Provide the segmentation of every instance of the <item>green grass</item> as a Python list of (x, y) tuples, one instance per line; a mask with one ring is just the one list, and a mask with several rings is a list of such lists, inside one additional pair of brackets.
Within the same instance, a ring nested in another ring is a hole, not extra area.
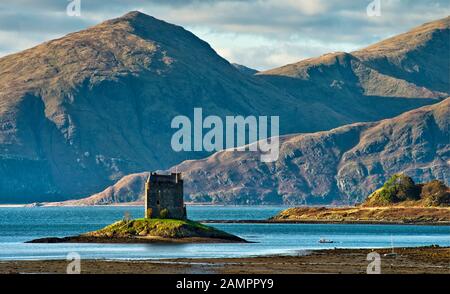
[(130, 220), (128, 221), (124, 220), (116, 222), (104, 228), (94, 232), (88, 233), (88, 235), (100, 237), (118, 237), (151, 236), (167, 238), (199, 237), (211, 237), (216, 238), (225, 237), (229, 237), (232, 235), (216, 229), (190, 220), (164, 219), (151, 219), (139, 218), (141, 219)]

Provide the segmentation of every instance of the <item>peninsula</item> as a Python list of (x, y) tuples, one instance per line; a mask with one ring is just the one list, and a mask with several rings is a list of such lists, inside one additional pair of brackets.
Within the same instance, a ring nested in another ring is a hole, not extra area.
[(268, 220), (271, 222), (328, 223), (364, 223), (397, 224), (423, 224), (450, 225), (450, 190), (442, 181), (435, 180), (422, 184), (415, 184), (411, 178), (402, 174), (398, 174), (393, 176), (379, 189), (374, 192), (361, 204), (350, 207), (298, 207), (286, 209)]

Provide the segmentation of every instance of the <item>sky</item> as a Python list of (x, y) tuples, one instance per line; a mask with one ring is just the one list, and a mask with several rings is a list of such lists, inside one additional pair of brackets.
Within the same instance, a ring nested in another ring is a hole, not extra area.
[[(68, 33), (83, 29), (108, 19), (118, 17), (132, 10), (137, 10), (174, 24), (181, 25), (209, 43), (220, 55), (230, 61), (260, 70), (273, 68), (330, 52), (339, 51), (350, 52), (386, 38), (406, 31), (423, 23), (439, 19), (450, 15), (450, 1), (446, 0), (272, 0), (131, 0), (20, 0), (9, 1), (0, 0), (0, 57), (32, 47), (45, 41), (63, 36)], [(67, 14), (67, 6), (76, 8), (75, 1), (79, 1), (81, 10), (71, 10)], [(367, 11), (368, 4), (372, 8)]]

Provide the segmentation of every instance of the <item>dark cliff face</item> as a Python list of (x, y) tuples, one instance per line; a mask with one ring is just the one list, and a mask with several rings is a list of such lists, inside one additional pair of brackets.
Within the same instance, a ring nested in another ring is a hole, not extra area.
[(448, 186), (450, 179), (450, 97), (441, 103), (408, 112), (398, 117), (374, 123), (362, 123), (345, 126), (326, 132), (288, 136), (282, 139), (279, 161), (268, 164), (260, 162), (257, 154), (250, 152), (224, 151), (202, 160), (184, 162), (175, 168), (183, 173), (186, 185), (186, 194), (194, 201), (209, 201), (223, 203), (254, 204), (269, 203), (306, 204), (354, 203), (361, 202), (365, 197), (378, 188), (393, 174), (402, 172), (410, 176), (417, 182), (425, 182), (434, 179), (443, 180)]
[[(349, 204), (360, 203), (371, 193), (382, 186), (389, 177), (397, 173), (404, 173), (410, 176), (417, 182), (426, 182), (434, 179), (438, 179), (449, 185), (450, 177), (450, 97), (440, 103), (411, 111), (394, 118), (371, 123), (359, 123), (345, 126), (329, 131), (307, 134), (293, 135), (282, 137), (279, 159), (273, 163), (262, 163), (258, 153), (253, 152), (222, 151), (204, 159), (184, 162), (171, 169), (183, 173), (185, 185), (185, 196), (187, 201), (235, 204), (329, 204), (334, 203)], [(86, 199), (68, 203), (86, 205), (133, 201), (141, 199), (143, 183), (146, 173), (128, 176), (104, 191)], [(141, 186), (132, 185), (135, 181), (141, 181)], [(132, 200), (124, 196), (133, 194)]]
[[(181, 27), (169, 24), (138, 12), (133, 12), (124, 16), (0, 59), (0, 203), (14, 203), (61, 200), (80, 197), (100, 191), (125, 175), (146, 170), (164, 169), (187, 159), (205, 157), (206, 153), (183, 153), (171, 151), (170, 142), (173, 131), (169, 126), (173, 117), (180, 114), (192, 117), (193, 107), (202, 107), (205, 115), (280, 115), (281, 134), (326, 130), (348, 123), (373, 120), (394, 116), (404, 111), (435, 102), (442, 97), (443, 86), (419, 87), (413, 83), (389, 77), (385, 69), (382, 75), (375, 73), (377, 83), (375, 89), (395, 87), (395, 92), (373, 90), (374, 86), (367, 86), (363, 92), (359, 85), (371, 75), (362, 73), (377, 71), (351, 56), (338, 57), (337, 68), (328, 64), (313, 68), (321, 71), (311, 80), (288, 79), (282, 74), (272, 73), (269, 81), (263, 75), (255, 76), (242, 73), (215, 53), (209, 45)], [(345, 73), (340, 66), (358, 68), (359, 76), (355, 78), (354, 70)], [(422, 79), (426, 81), (428, 72), (424, 70)], [(282, 83), (275, 82), (278, 75)]]

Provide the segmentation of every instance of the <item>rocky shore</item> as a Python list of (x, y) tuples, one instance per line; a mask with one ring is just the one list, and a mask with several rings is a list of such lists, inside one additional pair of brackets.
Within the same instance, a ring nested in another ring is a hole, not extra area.
[(346, 224), (350, 223), (367, 224), (403, 224), (426, 225), (450, 225), (450, 207), (428, 207), (424, 208), (418, 207), (339, 207), (335, 208), (319, 207), (297, 207), (287, 209), (281, 212), (277, 215), (269, 219), (268, 222), (283, 223), (339, 223)]
[[(344, 274), (366, 274), (368, 265), (367, 254), (373, 252), (379, 253), (381, 257), (381, 274), (450, 274), (450, 247), (433, 247), (409, 248), (395, 248), (395, 256), (390, 255), (392, 249), (342, 249), (320, 250), (299, 253), (293, 256), (274, 256), (239, 258), (180, 259), (162, 260), (128, 261), (94, 260), (81, 260), (81, 274), (194, 274), (199, 273), (222, 274), (298, 274), (321, 273)], [(43, 260), (39, 261), (0, 261), (0, 274), (39, 273), (65, 273), (69, 261), (61, 260)]]

